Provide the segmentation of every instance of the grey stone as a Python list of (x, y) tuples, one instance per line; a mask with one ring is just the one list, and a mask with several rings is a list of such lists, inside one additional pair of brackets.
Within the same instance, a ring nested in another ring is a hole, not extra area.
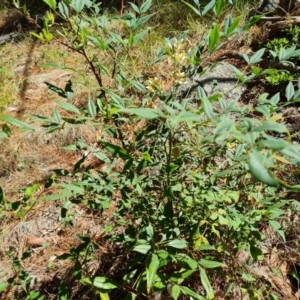
[(300, 5), (300, 0), (260, 0), (256, 10), (259, 13), (263, 13), (270, 12), (270, 13), (283, 15), (291, 11)]
[(197, 76), (193, 79), (203, 88), (207, 95), (209, 97), (217, 93), (223, 93), (223, 98), (226, 102), (233, 101), (238, 102), (241, 96), (245, 89), (245, 86), (237, 85), (238, 81), (233, 71), (227, 63), (220, 63), (214, 68), (203, 76)]
[(209, 97), (215, 94), (222, 94), (224, 102), (238, 102), (246, 88), (244, 85), (238, 85), (238, 81), (233, 70), (228, 63), (222, 62), (212, 69), (203, 75), (196, 75), (190, 79), (188, 83), (180, 87), (178, 94), (179, 98), (189, 98), (197, 100), (196, 89), (197, 91), (198, 86), (201, 86), (205, 92), (207, 97)]

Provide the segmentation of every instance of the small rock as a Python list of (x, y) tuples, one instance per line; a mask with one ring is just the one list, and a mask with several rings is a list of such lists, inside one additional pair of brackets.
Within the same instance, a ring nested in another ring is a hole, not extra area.
[(200, 85), (203, 88), (207, 96), (208, 97), (219, 93), (223, 94), (223, 99), (227, 102), (231, 102), (233, 101), (238, 102), (246, 88), (244, 85), (237, 85), (238, 81), (233, 70), (228, 63), (222, 62), (212, 69), (203, 75), (196, 75), (186, 84), (180, 87), (178, 94), (180, 98), (191, 98), (197, 100), (198, 98), (195, 92)]
[(269, 13), (284, 15), (291, 11), (295, 8), (300, 5), (300, 0), (260, 0), (260, 1), (256, 10), (259, 13), (271, 12)]

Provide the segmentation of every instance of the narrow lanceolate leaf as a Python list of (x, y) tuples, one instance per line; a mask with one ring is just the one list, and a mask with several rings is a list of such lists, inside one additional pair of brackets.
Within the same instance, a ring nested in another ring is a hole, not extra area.
[(28, 124), (17, 119), (7, 116), (2, 116), (1, 119), (14, 126), (16, 126), (26, 130), (33, 130), (35, 129)]
[(152, 1), (150, 0), (145, 1), (142, 5), (141, 4), (140, 11), (141, 13), (145, 13), (149, 10), (152, 5)]
[(203, 104), (203, 107), (204, 111), (208, 118), (212, 120), (214, 116), (213, 113), (213, 107), (211, 103), (208, 98), (207, 99), (206, 97), (201, 99)]
[(97, 113), (97, 109), (95, 103), (90, 99), (89, 98), (88, 105), (88, 111), (90, 115), (94, 118), (95, 118)]
[(286, 88), (285, 95), (288, 101), (290, 101), (293, 97), (295, 93), (295, 90), (292, 82), (289, 82), (289, 83)]
[(185, 1), (182, 0), (182, 2), (186, 4), (189, 8), (191, 8), (194, 12), (195, 13), (199, 16), (201, 17), (202, 15), (200, 11), (189, 3)]
[(152, 285), (153, 281), (158, 269), (159, 265), (159, 260), (157, 255), (155, 254), (153, 254), (148, 258), (147, 263), (146, 269), (147, 287), (147, 292), (149, 295)]
[(207, 260), (205, 259), (201, 259), (199, 262), (199, 264), (203, 267), (207, 268), (211, 268), (226, 267), (226, 264), (216, 261)]
[(64, 18), (68, 18), (69, 16), (69, 10), (67, 5), (62, 1), (60, 1), (58, 5), (58, 7), (59, 11)]
[(216, 3), (214, 9), (215, 14), (218, 16), (223, 12), (225, 5), (225, 0), (216, 0)]
[(259, 132), (272, 131), (278, 132), (280, 133), (287, 132), (287, 129), (285, 125), (283, 124), (278, 123), (274, 122), (265, 122), (267, 123), (263, 123), (263, 124), (256, 127), (255, 127), (253, 131), (255, 132)]
[(146, 30), (143, 31), (139, 33), (133, 37), (133, 45), (137, 44), (148, 32), (147, 28)]
[(146, 15), (137, 19), (137, 21), (134, 25), (132, 29), (134, 30), (140, 28), (140, 26), (148, 21), (154, 14), (149, 14), (147, 15)]
[(138, 13), (136, 14), (140, 14), (140, 10), (138, 6), (133, 3), (129, 2), (129, 3), (131, 6), (135, 11), (136, 12)]
[(74, 112), (75, 113), (80, 114), (80, 110), (78, 108), (71, 104), (60, 100), (56, 100), (56, 103), (63, 108), (68, 111)]
[(250, 59), (248, 55), (244, 53), (242, 54), (241, 55), (247, 63), (248, 64), (250, 64)]
[(47, 4), (51, 9), (55, 10), (56, 8), (56, 4), (57, 6), (56, 0), (43, 0), (43, 2)]
[(283, 150), (287, 145), (288, 147), (288, 142), (287, 142), (284, 140), (275, 138), (271, 136), (266, 136), (265, 139), (260, 141), (260, 144), (266, 147), (270, 148), (274, 150)]
[(249, 63), (251, 64), (255, 64), (261, 61), (262, 59), (262, 57), (266, 49), (264, 48), (262, 48), (251, 56), (250, 61)]
[(183, 286), (180, 287), (180, 288), (183, 294), (187, 296), (191, 296), (193, 299), (200, 300), (205, 300), (207, 299), (199, 295), (187, 287)]
[(72, 0), (71, 5), (74, 9), (77, 14), (78, 14), (83, 10), (85, 2), (85, 0)]
[(133, 80), (130, 80), (130, 82), (135, 88), (144, 93), (148, 92), (147, 91), (146, 87), (141, 83), (137, 81)]
[(109, 163), (110, 163), (110, 159), (106, 156), (106, 154), (98, 150), (93, 148), (93, 147), (88, 146), (87, 149), (89, 151), (94, 155), (101, 161), (103, 161)]
[(239, 23), (241, 19), (241, 17), (237, 17), (239, 18), (236, 18), (232, 24), (230, 25), (225, 33), (226, 37), (228, 37), (232, 35), (232, 32), (233, 34), (235, 30)]
[(224, 23), (224, 30), (223, 30), (226, 37), (227, 37), (227, 33), (229, 28), (233, 22), (232, 17), (230, 14), (226, 17), (226, 19)]
[(203, 17), (206, 13), (207, 13), (214, 7), (216, 0), (211, 0), (204, 8), (201, 14), (202, 14)]
[(121, 109), (117, 111), (120, 112), (121, 112), (133, 114), (138, 116), (142, 118), (149, 119), (153, 119), (159, 117), (159, 116), (158, 112), (153, 109), (149, 108), (134, 108), (132, 109)]
[(108, 48), (108, 44), (103, 40), (100, 37), (96, 36), (87, 36), (90, 41), (95, 44), (98, 48), (102, 50), (106, 50)]
[(66, 95), (64, 90), (50, 83), (46, 82), (43, 82), (47, 85), (48, 89), (52, 91), (57, 94), (63, 98), (67, 98), (67, 95)]
[(54, 108), (52, 112), (52, 116), (55, 122), (58, 124), (60, 123), (61, 119), (60, 115), (58, 110)]
[(208, 300), (209, 299), (214, 299), (214, 291), (209, 280), (205, 271), (202, 267), (199, 267), (200, 272), (201, 282), (206, 292)]
[(208, 49), (211, 54), (214, 50), (215, 50), (220, 39), (220, 34), (217, 23), (215, 24), (213, 28), (210, 32), (208, 42)]
[(259, 181), (265, 184), (270, 186), (279, 187), (280, 185), (279, 183), (267, 169), (263, 164), (263, 159), (261, 154), (256, 151), (253, 151), (250, 155), (249, 164), (248, 162), (250, 172), (251, 172), (254, 177)]
[(200, 98), (198, 99), (207, 98), (207, 96), (203, 88), (199, 85), (197, 89), (197, 96)]
[(85, 190), (83, 190), (85, 189), (81, 187), (73, 184), (62, 183), (61, 186), (70, 191), (74, 191), (72, 192), (79, 194), (83, 194)]
[(54, 201), (62, 199), (71, 197), (74, 194), (70, 191), (64, 191), (64, 192), (60, 194), (56, 194), (50, 195), (40, 198), (39, 199), (39, 200), (44, 201)]

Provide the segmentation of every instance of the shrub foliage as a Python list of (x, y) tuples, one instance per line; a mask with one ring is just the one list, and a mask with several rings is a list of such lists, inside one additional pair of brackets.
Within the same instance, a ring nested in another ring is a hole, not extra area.
[[(297, 210), (297, 202), (287, 199), (285, 191), (296, 190), (300, 187), (284, 181), (284, 164), (295, 165), (300, 161), (300, 145), (293, 141), (280, 114), (284, 106), (298, 102), (300, 91), (300, 81), (288, 83), (283, 93), (270, 96), (265, 93), (259, 96), (255, 106), (225, 99), (221, 90), (208, 96), (201, 86), (196, 89), (197, 97), (180, 97), (178, 92), (183, 83), (195, 74), (202, 76), (216, 65), (204, 66), (202, 61), (220, 49), (229, 38), (248, 30), (258, 18), (253, 18), (241, 25), (241, 19), (227, 15), (223, 26), (214, 23), (195, 48), (186, 50), (187, 33), (164, 40), (152, 60), (144, 62), (148, 68), (167, 61), (172, 62), (167, 75), (172, 84), (168, 89), (160, 78), (145, 75), (145, 69), (135, 73), (132, 68), (138, 59), (130, 57), (135, 48), (139, 47), (151, 29), (146, 25), (153, 15), (150, 0), (138, 5), (131, 3), (131, 12), (121, 17), (102, 14), (99, 5), (89, 0), (43, 0), (49, 7), (42, 32), (32, 34), (40, 40), (50, 43), (56, 34), (51, 30), (55, 13), (67, 22), (56, 32), (64, 39), (66, 47), (79, 53), (89, 66), (98, 85), (99, 93), (95, 99), (88, 99), (86, 107), (76, 107), (72, 101), (75, 88), (69, 80), (64, 89), (48, 84), (49, 89), (61, 97), (51, 116), (32, 115), (29, 119), (40, 122), (50, 132), (62, 130), (67, 123), (73, 126), (91, 126), (99, 128), (100, 136), (97, 145), (92, 146), (79, 139), (64, 149), (87, 153), (74, 165), (73, 172), (55, 169), (54, 174), (45, 184), (45, 189), (55, 185), (58, 192), (37, 200), (34, 187), (26, 189), (27, 199), (34, 201), (60, 200), (62, 204), (62, 222), (67, 224), (72, 217), (67, 214), (68, 208), (75, 205), (84, 205), (102, 216), (113, 202), (116, 210), (105, 229), (104, 239), (116, 247), (121, 247), (124, 255), (128, 258), (127, 264), (119, 273), (91, 274), (84, 271), (97, 246), (89, 235), (81, 237), (82, 244), (59, 257), (74, 262), (73, 275), (78, 284), (89, 287), (89, 295), (97, 295), (102, 299), (108, 299), (116, 289), (124, 299), (153, 299), (154, 295), (168, 295), (173, 299), (214, 299), (222, 286), (224, 295), (230, 297), (237, 286), (243, 294), (249, 294), (251, 298), (276, 299), (276, 295), (263, 286), (260, 290), (247, 265), (264, 259), (263, 246), (266, 242), (265, 228), (270, 228), (277, 233), (281, 241), (285, 242), (285, 233), (279, 220), (285, 218), (287, 208)], [(258, 65), (267, 51), (280, 62), (299, 56), (300, 50), (290, 47), (278, 51), (261, 49), (251, 56), (242, 55), (248, 66), (244, 72), (232, 66), (238, 85), (244, 85), (253, 80), (275, 72), (271, 69), (263, 69)], [(231, 1), (213, 0), (204, 5), (195, 0), (193, 4), (184, 2), (198, 18), (208, 14), (217, 17), (224, 13)], [(10, 134), (10, 125), (32, 131), (32, 125), (5, 115), (0, 137), (7, 138)], [(91, 154), (107, 168), (96, 172), (90, 167), (84, 168), (84, 162)], [(58, 289), (59, 299), (67, 299), (71, 288), (63, 281)], [(26, 299), (45, 299), (40, 292), (26, 289)], [(236, 259), (241, 250), (250, 254), (245, 266)], [(3, 210), (12, 209), (1, 189), (0, 202)], [(2, 289), (8, 288), (11, 283), (2, 283)], [(65, 110), (73, 117), (64, 117)], [(28, 286), (28, 277), (23, 285)]]

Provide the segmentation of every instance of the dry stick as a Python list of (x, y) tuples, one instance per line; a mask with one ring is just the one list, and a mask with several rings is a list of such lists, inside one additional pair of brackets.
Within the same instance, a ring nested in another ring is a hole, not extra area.
[(101, 89), (103, 86), (101, 75), (101, 71), (99, 69), (99, 74), (97, 71), (92, 61), (93, 60), (90, 60), (85, 50), (84, 48), (81, 52), (89, 64), (92, 71)]
[(297, 21), (300, 22), (300, 16), (287, 16), (289, 17), (283, 16), (275, 16), (271, 17), (265, 16), (266, 17), (261, 17), (260, 20), (272, 20), (270, 21), (275, 20), (273, 21), (280, 20), (288, 20), (292, 19)]
[(123, 288), (127, 291), (128, 291), (132, 294), (138, 298), (136, 299), (141, 299), (141, 300), (145, 299), (149, 299), (150, 300), (150, 298), (146, 295), (144, 293), (140, 296), (141, 295), (138, 295), (136, 290), (126, 285), (122, 285), (122, 289)]
[(101, 75), (100, 73), (99, 75), (93, 63), (89, 58), (85, 50), (79, 50), (69, 45), (64, 42), (61, 42), (61, 44), (74, 51), (84, 56), (90, 67), (100, 87), (102, 88), (103, 86)]
[(121, 3), (121, 8), (120, 12), (121, 18), (123, 16), (124, 4), (124, 0), (122, 0)]
[[(168, 141), (169, 147), (168, 151), (169, 150), (167, 154), (167, 162), (169, 169), (170, 167), (172, 156), (173, 139), (173, 135), (171, 131), (169, 132)], [(167, 181), (169, 187), (170, 185), (170, 171), (171, 173), (170, 168), (167, 176)]]
[(111, 77), (111, 79), (113, 79), (115, 75), (117, 67), (117, 57), (118, 51), (116, 50), (112, 47), (112, 49), (111, 49), (113, 53), (114, 57), (113, 58), (113, 67)]

